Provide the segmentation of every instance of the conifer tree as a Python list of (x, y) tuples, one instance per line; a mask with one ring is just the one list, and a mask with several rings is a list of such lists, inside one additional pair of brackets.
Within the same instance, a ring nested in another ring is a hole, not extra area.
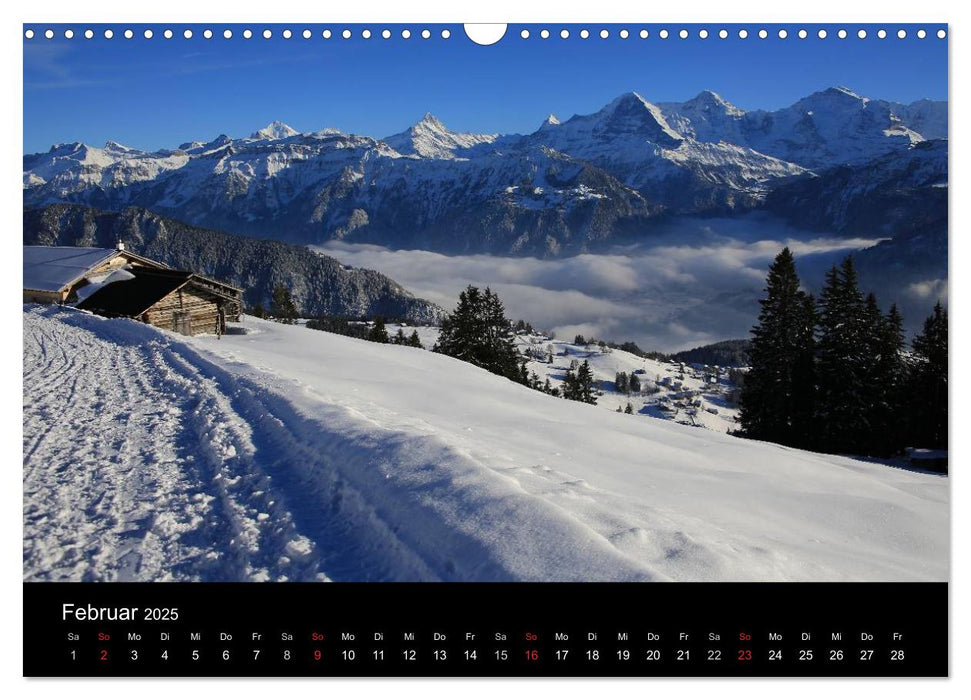
[(390, 343), (391, 341), (390, 337), (387, 331), (384, 319), (381, 317), (376, 317), (371, 328), (369, 329), (367, 337), (369, 341), (381, 343)]
[(625, 394), (630, 394), (630, 388), (628, 376), (625, 372), (618, 372), (615, 377), (615, 387), (617, 392)]
[(794, 335), (794, 344), (798, 349), (795, 354), (791, 378), (792, 390), (790, 444), (796, 446), (809, 449), (814, 448), (816, 437), (816, 415), (815, 411), (817, 390), (816, 381), (816, 340), (815, 336), (817, 321), (816, 303), (812, 294), (803, 294), (801, 312), (798, 316), (797, 326)]
[(576, 400), (591, 404), (596, 404), (597, 400), (594, 388), (594, 379), (592, 371), (587, 360), (584, 361), (577, 370), (575, 382), (575, 390)]
[(460, 359), (517, 382), (527, 383), (528, 375), (524, 373), (520, 365), (520, 357), (515, 348), (511, 323), (505, 316), (504, 308), (498, 296), (487, 287), (484, 293), (472, 285), (460, 293), (458, 304), (454, 312), (444, 319), (434, 351)]
[(405, 345), (407, 342), (403, 332), (403, 329), (399, 327), (395, 336), (394, 343), (398, 345)]
[(632, 373), (629, 377), (628, 382), (628, 394), (632, 393), (636, 394), (640, 392), (642, 387), (640, 379), (637, 374)]
[(746, 375), (740, 398), (741, 410), (739, 418), (743, 434), (752, 438), (792, 445), (798, 438), (797, 421), (803, 421), (800, 408), (809, 397), (800, 394), (806, 390), (805, 381), (800, 372), (805, 370), (804, 363), (808, 342), (812, 335), (812, 319), (807, 317), (808, 308), (807, 295), (801, 290), (792, 253), (785, 247), (775, 259), (769, 270), (757, 325), (752, 329), (751, 368)]
[(922, 332), (915, 337), (912, 344), (913, 354), (912, 379), (908, 396), (911, 403), (910, 412), (913, 421), (911, 439), (913, 446), (940, 449), (946, 449), (948, 445), (948, 325), (947, 312), (938, 300), (931, 315), (925, 320)]
[(297, 317), (297, 311), (290, 291), (284, 286), (276, 286), (273, 291), (272, 297), (271, 314), (275, 319), (281, 323), (290, 325), (294, 324)]
[(869, 309), (858, 288), (857, 277), (851, 257), (847, 257), (838, 269), (834, 266), (827, 274), (826, 281), (819, 300), (819, 334), (817, 344), (817, 381), (818, 391), (816, 405), (818, 449), (828, 452), (857, 452), (870, 433), (871, 405), (867, 378), (876, 336), (873, 308)]
[(413, 330), (407, 341), (407, 345), (417, 348), (423, 348), (423, 346), (418, 335), (417, 330)]
[[(903, 353), (904, 345), (903, 322), (896, 305), (892, 305), (886, 316), (881, 315), (878, 308), (874, 320), (876, 327), (872, 340), (871, 361), (867, 378), (870, 407), (870, 431), (861, 447), (866, 454), (886, 457), (900, 452), (905, 445), (903, 412), (904, 388), (907, 377), (907, 369)], [(871, 294), (867, 300), (868, 315), (872, 317), (875, 300)]]
[(562, 389), (562, 396), (568, 400), (578, 400), (578, 390), (576, 373), (579, 367), (579, 363), (574, 359), (567, 370), (564, 379)]

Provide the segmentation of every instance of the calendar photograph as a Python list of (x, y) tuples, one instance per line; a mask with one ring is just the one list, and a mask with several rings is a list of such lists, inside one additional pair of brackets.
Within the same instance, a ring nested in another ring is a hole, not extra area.
[(939, 25), (508, 25), (497, 37), (473, 39), (462, 25), (377, 24), (23, 25), (23, 581), (36, 582), (627, 582), (947, 582), (950, 565), (948, 405), (948, 37)]

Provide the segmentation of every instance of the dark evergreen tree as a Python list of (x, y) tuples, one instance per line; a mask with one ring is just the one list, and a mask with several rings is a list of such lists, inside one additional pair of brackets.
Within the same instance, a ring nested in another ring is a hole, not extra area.
[(741, 410), (739, 418), (742, 433), (748, 437), (794, 445), (802, 428), (797, 427), (797, 421), (803, 421), (801, 406), (809, 397), (798, 394), (806, 389), (804, 381), (800, 374), (806, 354), (812, 350), (811, 343), (806, 347), (812, 335), (812, 319), (807, 317), (808, 308), (807, 295), (801, 290), (792, 252), (784, 247), (769, 269), (765, 290), (766, 296), (759, 302), (761, 307), (757, 325), (752, 329), (751, 368), (746, 376), (740, 398)]
[(275, 320), (285, 324), (293, 324), (297, 316), (297, 311), (289, 289), (283, 286), (278, 286), (273, 289), (272, 299), (271, 314)]
[(592, 371), (587, 360), (584, 360), (577, 370), (575, 377), (575, 392), (576, 400), (591, 404), (596, 404), (597, 400), (595, 392), (594, 379)]
[(795, 355), (791, 378), (792, 395), (791, 410), (791, 445), (809, 449), (814, 448), (816, 437), (816, 340), (815, 336), (817, 321), (816, 302), (812, 295), (804, 294), (802, 298), (802, 307), (794, 334)]
[(484, 293), (472, 285), (461, 293), (456, 310), (442, 321), (438, 340), (432, 350), (465, 361), (521, 383), (527, 383), (528, 377), (520, 366), (520, 356), (515, 348), (511, 323), (505, 316), (504, 308), (498, 296), (487, 287)]
[(579, 345), (586, 345), (587, 341), (586, 340), (582, 334), (577, 334), (574, 340), (574, 344)]
[(418, 335), (417, 330), (413, 330), (407, 341), (407, 345), (417, 348), (423, 348), (423, 346)]
[(633, 373), (629, 376), (628, 385), (628, 393), (639, 393), (642, 387), (640, 379), (638, 375)]
[(552, 395), (553, 393), (553, 388), (548, 377), (547, 377), (543, 385), (542, 390), (544, 393)]
[(911, 441), (913, 446), (938, 449), (948, 449), (948, 323), (947, 312), (938, 300), (931, 315), (925, 320), (922, 332), (915, 337), (912, 344), (913, 354), (912, 379), (908, 393), (909, 405), (907, 414), (911, 422)]
[(524, 358), (519, 366), (518, 377), (517, 381), (523, 385), (531, 387), (530, 380), (529, 371), (527, 366), (527, 362)]
[(567, 370), (563, 381), (562, 392), (563, 397), (568, 400), (578, 400), (579, 393), (576, 374), (579, 367), (578, 361), (574, 359)]
[(847, 257), (839, 268), (834, 267), (827, 273), (826, 282), (819, 299), (819, 334), (817, 344), (817, 394), (816, 407), (817, 448), (826, 452), (858, 452), (870, 433), (871, 407), (868, 379), (869, 368), (878, 333), (873, 308), (869, 309), (858, 287), (856, 272), (851, 257)]
[(875, 298), (872, 294), (867, 297), (867, 320), (875, 324), (873, 335), (869, 338), (871, 345), (871, 360), (867, 377), (867, 388), (870, 416), (870, 430), (861, 443), (861, 452), (869, 455), (886, 457), (900, 452), (905, 445), (903, 413), (904, 387), (907, 376), (907, 369), (903, 353), (904, 347), (903, 321), (896, 306), (892, 305), (887, 315), (883, 316), (877, 307)]
[(405, 345), (407, 342), (403, 332), (403, 329), (399, 327), (395, 336), (394, 340), (394, 344), (401, 345)]
[(624, 372), (618, 372), (615, 377), (615, 387), (617, 392), (625, 394), (630, 394), (630, 388), (628, 375)]
[(385, 343), (390, 343), (391, 339), (387, 331), (384, 319), (381, 317), (376, 317), (371, 327), (368, 332), (367, 339), (372, 342)]

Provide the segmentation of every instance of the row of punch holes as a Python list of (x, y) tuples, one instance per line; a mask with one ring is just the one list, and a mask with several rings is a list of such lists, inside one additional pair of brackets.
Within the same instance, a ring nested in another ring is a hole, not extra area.
[[(816, 39), (824, 39), (834, 36), (839, 39), (845, 39), (855, 32), (845, 29), (839, 29), (831, 33), (825, 29), (811, 31), (804, 28), (791, 31), (784, 28), (771, 31), (764, 29), (750, 30), (743, 28), (731, 31), (723, 28), (716, 31), (702, 28), (692, 31), (681, 29), (675, 32), (667, 29), (659, 29), (655, 35), (662, 40), (676, 36), (684, 41), (694, 36), (703, 40), (716, 36), (724, 40), (735, 34), (740, 39), (746, 39), (752, 36), (764, 40), (770, 38), (786, 39), (793, 36), (803, 40), (815, 35)], [(603, 40), (615, 36), (621, 39), (636, 37), (647, 39), (653, 36), (648, 29), (630, 30), (625, 28), (613, 31), (605, 29), (591, 31), (585, 28), (573, 32), (569, 29), (551, 30), (544, 28), (533, 33), (525, 28), (518, 33), (522, 39), (537, 37), (544, 40), (557, 36), (561, 39), (568, 39), (574, 36), (584, 39), (598, 37)], [(355, 31), (347, 28), (339, 31), (324, 28), (320, 33), (320, 38), (327, 39), (340, 37), (346, 40), (357, 36), (363, 40), (378, 36), (388, 41), (397, 34), (403, 39), (409, 39), (416, 34), (423, 39), (431, 39), (433, 32), (427, 28), (413, 33), (411, 29), (405, 28), (395, 32), (386, 28), (377, 33), (367, 28)], [(236, 33), (228, 28), (221, 31), (223, 39), (232, 39), (235, 35), (247, 40), (259, 35), (268, 40), (277, 35), (274, 30), (268, 28), (257, 32), (247, 28)], [(299, 36), (306, 40), (312, 39), (316, 33), (309, 29), (296, 32), (288, 28), (279, 30), (279, 36), (286, 40)], [(52, 28), (41, 31), (28, 28), (23, 34), (26, 39), (43, 37), (49, 40), (55, 38), (56, 33)], [(92, 28), (77, 32), (69, 28), (63, 31), (63, 37), (68, 40), (80, 35), (89, 40), (99, 35)], [(206, 40), (217, 36), (217, 31), (208, 28), (200, 31), (199, 35)], [(176, 37), (176, 30), (164, 29), (158, 33), (164, 40)], [(157, 35), (155, 30), (146, 27), (140, 34), (145, 39), (153, 39)], [(138, 34), (132, 29), (120, 30), (120, 35), (127, 39), (134, 39)], [(893, 33), (881, 28), (872, 33), (879, 39), (885, 39)], [(116, 35), (115, 30), (107, 28), (100, 32), (104, 39), (113, 39)], [(193, 39), (197, 34), (191, 29), (185, 28), (181, 33), (183, 39)], [(445, 28), (435, 32), (443, 39), (449, 39), (452, 35), (451, 29)], [(926, 39), (930, 34), (922, 27), (912, 34), (919, 39)], [(865, 39), (872, 35), (865, 29), (861, 28), (855, 31), (856, 38)], [(898, 29), (895, 33), (898, 39), (905, 39), (909, 36), (907, 29)], [(936, 36), (940, 39), (946, 38), (947, 30), (937, 29)]]

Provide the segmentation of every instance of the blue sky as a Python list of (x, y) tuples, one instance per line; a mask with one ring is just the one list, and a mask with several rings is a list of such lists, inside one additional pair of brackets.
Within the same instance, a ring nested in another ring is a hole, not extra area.
[[(334, 37), (324, 41), (319, 25), (292, 25), (296, 35), (287, 41), (280, 36), (283, 26), (274, 26), (274, 38), (241, 39), (242, 26), (212, 24), (217, 36), (207, 41), (198, 25), (191, 40), (182, 39), (183, 25), (169, 25), (177, 34), (168, 41), (154, 25), (155, 39), (141, 38), (145, 25), (131, 25), (137, 37), (126, 41), (118, 25), (112, 40), (102, 38), (104, 25), (58, 25), (54, 40), (40, 36), (48, 25), (35, 27), (37, 37), (24, 41), (24, 153), (46, 151), (53, 143), (79, 141), (101, 146), (108, 138), (137, 148), (158, 149), (224, 134), (241, 138), (277, 118), (304, 132), (330, 127), (378, 138), (402, 131), (430, 110), (456, 131), (532, 132), (549, 112), (561, 117), (594, 112), (619, 94), (633, 89), (654, 102), (686, 100), (709, 88), (744, 109), (777, 109), (826, 86), (843, 85), (868, 96), (903, 102), (924, 98), (947, 99), (947, 41), (935, 38), (938, 25), (923, 25), (930, 36), (917, 40), (915, 27), (908, 27), (908, 38), (876, 39), (877, 26), (865, 26), (870, 38), (856, 39), (857, 25), (844, 25), (851, 35), (842, 41), (834, 37), (837, 27), (827, 27), (830, 37), (821, 41), (814, 34), (821, 25), (808, 25), (810, 38), (799, 40), (792, 25), (785, 41), (775, 37), (780, 25), (748, 25), (750, 37), (739, 40), (736, 26), (728, 39), (697, 39), (695, 26), (690, 39), (658, 38), (659, 26), (635, 25), (629, 39), (609, 38), (578, 38), (579, 26), (568, 25), (572, 37), (560, 40), (557, 24), (550, 39), (539, 39), (539, 26), (528, 26), (533, 37), (524, 41), (518, 34), (523, 25), (511, 25), (504, 39), (490, 48), (473, 44), (458, 25), (450, 25), (451, 39), (439, 39), (440, 26), (424, 41), (413, 26), (410, 40), (400, 39), (401, 24), (392, 26), (395, 36), (387, 41), (378, 36), (385, 25), (368, 25), (374, 36), (363, 40), (358, 25), (349, 41), (338, 36), (345, 25), (332, 26)], [(305, 41), (299, 34), (305, 26), (313, 30), (313, 38)], [(764, 26), (770, 37), (760, 41), (754, 33)], [(642, 41), (635, 32), (645, 26), (651, 37)], [(80, 36), (88, 26), (96, 31), (94, 40)], [(230, 41), (221, 37), (227, 26), (235, 33)], [(66, 27), (76, 31), (73, 39), (62, 38)]]

